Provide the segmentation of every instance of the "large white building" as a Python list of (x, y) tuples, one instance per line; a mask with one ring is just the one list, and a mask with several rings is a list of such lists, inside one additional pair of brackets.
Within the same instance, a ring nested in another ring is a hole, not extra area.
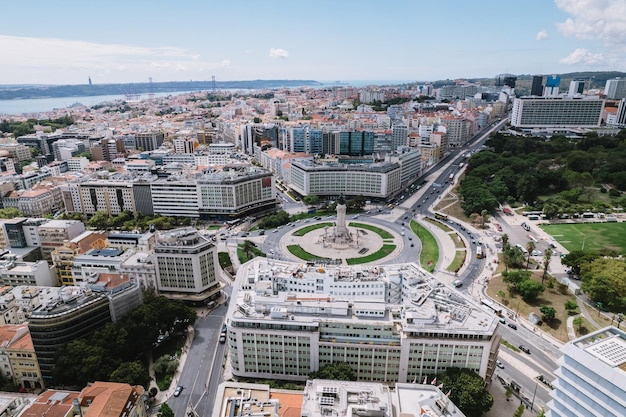
[(559, 360), (559, 367), (556, 372), (557, 379), (554, 384), (555, 388), (550, 394), (552, 398), (548, 405), (547, 417), (617, 417), (626, 416), (626, 332), (614, 327), (607, 327), (571, 341), (564, 345), (561, 349), (563, 355)]
[(257, 258), (239, 268), (227, 316), (229, 358), (233, 374), (242, 377), (294, 380), (306, 380), (309, 374), (330, 363), (346, 361), (353, 369), (359, 381), (407, 382), (444, 372), (449, 367), (470, 368), (490, 382), (493, 373), (500, 337), (497, 332), (498, 320), (496, 316), (483, 310), (476, 302), (439, 281), (415, 264), (403, 264), (374, 267), (319, 267)]
[(595, 97), (576, 98), (554, 97), (536, 97), (526, 97), (516, 98), (513, 103), (513, 107), (511, 115), (511, 125), (518, 128), (557, 127), (599, 127), (601, 122), (605, 101)]
[(302, 195), (358, 195), (383, 198), (401, 191), (402, 168), (400, 163), (369, 163), (351, 165), (347, 164), (319, 164), (305, 160), (298, 160), (291, 163), (290, 174), (290, 186), (293, 190)]

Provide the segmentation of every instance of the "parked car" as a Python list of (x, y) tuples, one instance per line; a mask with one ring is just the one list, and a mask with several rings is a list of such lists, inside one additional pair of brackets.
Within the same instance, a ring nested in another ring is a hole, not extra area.
[(504, 366), (500, 360), (498, 360), (497, 359), (496, 364), (499, 368), (504, 369)]
[(179, 397), (182, 392), (183, 388), (184, 387), (180, 385), (178, 386), (177, 386), (173, 394), (174, 396), (175, 397)]
[(222, 344), (224, 344), (226, 340), (226, 336), (225, 335), (221, 335), (219, 339), (219, 343)]
[(528, 354), (530, 354), (530, 349), (524, 345), (519, 345), (519, 349), (524, 352)]
[(499, 320), (502, 324), (506, 324), (507, 323), (505, 319), (502, 317), (500, 317)]
[(513, 329), (516, 330), (517, 330), (517, 327), (515, 323), (508, 323), (508, 326)]

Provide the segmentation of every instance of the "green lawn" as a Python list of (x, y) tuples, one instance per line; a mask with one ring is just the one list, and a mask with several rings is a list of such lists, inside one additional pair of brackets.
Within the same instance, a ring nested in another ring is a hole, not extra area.
[(359, 264), (372, 262), (385, 257), (392, 253), (396, 246), (391, 244), (385, 244), (382, 248), (377, 251), (366, 256), (355, 258), (347, 258), (346, 261), (349, 265)]
[(465, 260), (466, 255), (466, 251), (464, 250), (462, 251), (456, 251), (454, 259), (446, 269), (451, 272), (458, 272), (458, 271), (462, 266)]
[(411, 228), (421, 241), (422, 245), (422, 250), (420, 254), (420, 263), (422, 267), (432, 273), (439, 258), (439, 249), (435, 238), (428, 230), (415, 221), (410, 221)]
[(580, 250), (591, 251), (603, 249), (612, 249), (616, 251), (620, 254), (626, 254), (626, 223), (591, 223), (569, 224), (561, 224), (541, 225), (542, 229), (552, 236), (569, 251)]
[(390, 233), (378, 227), (372, 225), (354, 222), (350, 222), (349, 225), (351, 227), (366, 229), (378, 234), (384, 239), (390, 239), (395, 237)]
[(309, 261), (310, 260), (316, 260), (323, 259), (325, 258), (320, 258), (319, 256), (312, 254), (304, 250), (301, 246), (296, 244), (297, 245), (288, 245), (287, 248), (291, 254), (303, 260)]
[(329, 222), (325, 222), (323, 223), (322, 223), (311, 225), (301, 228), (297, 230), (292, 234), (295, 236), (303, 236), (313, 230), (326, 227), (333, 227), (334, 223)]

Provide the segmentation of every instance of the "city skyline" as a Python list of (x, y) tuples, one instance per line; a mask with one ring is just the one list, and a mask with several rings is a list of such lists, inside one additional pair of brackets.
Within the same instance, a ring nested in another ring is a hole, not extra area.
[(184, 0), (175, 3), (147, 1), (90, 3), (68, 0), (50, 3), (34, 0), (3, 4), (3, 14), (7, 16), (0, 31), (0, 54), (5, 57), (0, 84), (87, 84), (89, 79), (98, 84), (115, 83), (208, 80), (215, 76), (219, 81), (261, 79), (310, 79), (320, 81), (421, 81), (466, 77), (490, 77), (498, 73), (541, 74), (581, 71), (625, 70), (626, 28), (626, 0), (556, 0), (552, 2), (532, 0), (523, 4), (488, 0), (479, 4), (457, 0), (437, 3), (427, 3), (397, 0), (386, 4), (370, 1), (356, 3), (321, 1), (306, 6), (282, 1), (197, 2)]

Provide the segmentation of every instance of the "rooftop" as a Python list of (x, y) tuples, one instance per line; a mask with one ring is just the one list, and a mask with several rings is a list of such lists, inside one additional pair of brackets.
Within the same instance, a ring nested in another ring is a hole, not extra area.
[(574, 341), (574, 345), (613, 368), (618, 368), (626, 372), (626, 333), (613, 327), (609, 327), (580, 338)]

